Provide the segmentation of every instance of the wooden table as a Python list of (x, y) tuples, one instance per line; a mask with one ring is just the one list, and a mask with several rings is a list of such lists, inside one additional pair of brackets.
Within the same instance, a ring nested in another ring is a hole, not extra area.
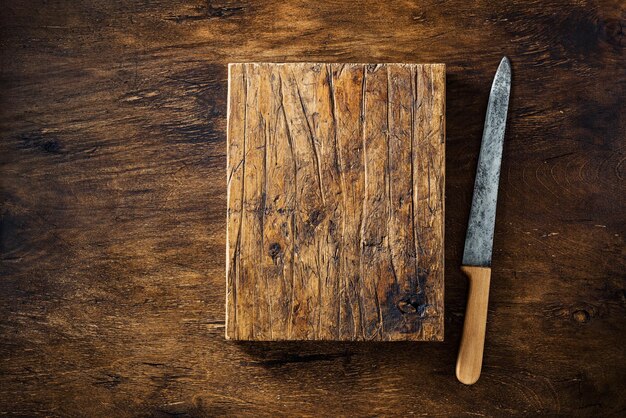
[[(624, 151), (626, 132), (626, 9), (622, 1), (472, 2), (319, 2), (241, 1), (128, 2), (60, 0), (5, 2), (0, 6), (0, 158), (1, 168), (0, 413), (13, 416), (384, 415), (500, 416), (512, 415), (622, 416), (626, 407), (626, 290)], [(227, 63), (239, 61), (305, 61), (331, 62), (443, 62), (447, 64), (446, 318), (444, 343), (235, 343), (224, 339), (226, 190), (225, 132)], [(510, 56), (514, 72), (508, 132), (505, 145), (493, 263), (493, 280), (483, 375), (477, 384), (467, 388), (453, 377), (467, 286), (459, 267), (489, 87), (501, 56)]]

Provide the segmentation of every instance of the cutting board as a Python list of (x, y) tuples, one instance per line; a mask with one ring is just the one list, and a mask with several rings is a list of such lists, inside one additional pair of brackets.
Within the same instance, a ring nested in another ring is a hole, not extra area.
[(402, 64), (240, 63), (229, 65), (228, 91), (227, 168), (226, 338), (242, 340), (444, 340), (444, 197), (445, 151), (445, 66), (441, 64)]

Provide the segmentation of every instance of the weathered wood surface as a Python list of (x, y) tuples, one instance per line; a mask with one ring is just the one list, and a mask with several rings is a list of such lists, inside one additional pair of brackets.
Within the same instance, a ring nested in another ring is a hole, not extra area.
[(251, 63), (229, 65), (227, 188), (228, 210), (226, 256), (226, 336), (231, 339), (268, 341), (283, 340), (418, 340), (439, 341), (443, 339), (443, 262), (445, 123), (445, 64), (391, 64)]
[[(33, 1), (0, 2), (0, 191), (1, 195), (0, 368), (0, 412), (13, 416), (323, 415), (556, 416), (622, 416), (626, 407), (625, 314), (624, 139), (626, 135), (624, 29), (626, 21), (623, 1), (405, 2), (282, 2), (276, 1), (206, 2), (205, 1)], [(303, 60), (321, 62), (446, 62), (446, 147), (445, 342), (439, 343), (238, 343), (224, 339), (226, 193), (225, 189), (227, 62)], [(504, 53), (512, 59), (513, 84), (500, 190), (483, 372), (477, 385), (465, 387), (453, 377), (468, 286), (460, 262), (488, 93), (495, 69)]]

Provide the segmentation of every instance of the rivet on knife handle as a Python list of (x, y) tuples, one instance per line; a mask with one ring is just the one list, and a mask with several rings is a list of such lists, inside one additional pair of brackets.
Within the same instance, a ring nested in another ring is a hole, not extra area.
[(491, 271), (491, 264), (498, 188), (511, 81), (511, 70), (509, 60), (504, 56), (495, 75), (490, 94), (474, 187), (474, 191), (463, 257), (462, 270), (469, 278), (469, 291), (463, 331), (456, 368), (456, 375), (459, 381), (466, 384), (473, 384), (479, 379), (482, 367)]

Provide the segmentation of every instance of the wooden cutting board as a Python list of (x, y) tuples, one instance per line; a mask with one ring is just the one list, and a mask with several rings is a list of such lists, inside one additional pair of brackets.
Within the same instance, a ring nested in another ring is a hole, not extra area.
[(245, 340), (444, 340), (444, 184), (445, 162), (445, 66), (441, 64), (401, 64), (242, 63), (229, 65), (227, 172), (228, 196), (226, 338)]

